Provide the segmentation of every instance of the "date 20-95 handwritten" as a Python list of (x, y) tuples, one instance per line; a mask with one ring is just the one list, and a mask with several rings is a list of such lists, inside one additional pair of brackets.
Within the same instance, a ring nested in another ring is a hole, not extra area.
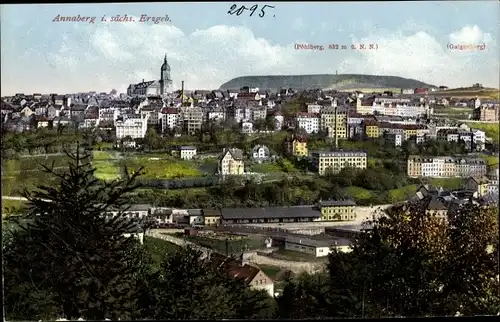
[[(232, 15), (237, 14), (235, 15), (239, 16), (248, 9), (250, 12), (249, 16), (251, 17), (256, 11), (259, 7), (257, 4), (254, 5), (249, 8), (246, 8), (243, 4), (240, 8), (235, 4), (233, 4), (230, 8), (227, 14)], [(257, 15), (261, 18), (265, 16), (265, 9), (268, 8), (274, 9), (276, 7), (268, 5), (264, 5), (260, 7), (260, 13)], [(275, 17), (274, 13), (272, 17)]]

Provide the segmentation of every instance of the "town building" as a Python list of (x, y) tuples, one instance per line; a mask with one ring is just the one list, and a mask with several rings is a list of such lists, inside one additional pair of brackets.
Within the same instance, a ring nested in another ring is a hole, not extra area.
[(127, 96), (162, 96), (167, 94), (170, 90), (172, 86), (172, 80), (170, 74), (170, 66), (167, 61), (167, 56), (165, 55), (163, 63), (160, 70), (160, 80), (152, 81), (146, 81), (142, 80), (142, 82), (137, 84), (130, 84), (127, 90)]
[(134, 117), (132, 118), (127, 118), (123, 120), (118, 120), (115, 122), (116, 136), (117, 139), (122, 139), (127, 137), (131, 137), (133, 139), (140, 138), (144, 138), (146, 134), (147, 130), (147, 122), (148, 118), (143, 116), (139, 116), (139, 118)]
[(247, 224), (270, 223), (312, 222), (321, 220), (321, 215), (316, 206), (291, 206), (287, 207), (278, 207), (256, 208), (223, 208), (221, 211), (221, 224)]
[(499, 110), (498, 103), (497, 105), (487, 106), (481, 106), (474, 109), (473, 114), (473, 119), (475, 120), (489, 122), (498, 122), (499, 120)]
[(244, 166), (244, 162), (243, 151), (235, 148), (229, 149), (224, 149), (221, 157), (218, 162), (218, 173), (223, 176), (230, 175), (243, 175), (245, 167)]
[(356, 205), (355, 201), (349, 200), (329, 200), (325, 201), (320, 201), (317, 206), (320, 208), (322, 221), (340, 221), (355, 220), (356, 214), (354, 210)]
[(409, 177), (470, 177), (468, 176), (477, 177), (482, 177), (486, 175), (487, 171), (487, 166), (484, 160), (480, 158), (441, 156), (409, 156), (407, 163), (407, 172)]
[(270, 151), (268, 147), (264, 145), (256, 145), (252, 150), (252, 157), (254, 161), (260, 163), (264, 162), (269, 161), (271, 156)]
[(248, 263), (218, 254), (211, 254), (209, 260), (215, 265), (223, 270), (230, 277), (241, 280), (252, 289), (265, 291), (270, 297), (274, 297), (274, 282), (261, 270), (257, 267), (249, 265)]
[(299, 113), (296, 117), (296, 128), (298, 129), (302, 129), (307, 133), (309, 134), (318, 133), (320, 129), (320, 118), (318, 114), (308, 113)]
[(311, 162), (314, 168), (317, 169), (319, 175), (334, 174), (340, 172), (343, 168), (348, 167), (356, 168), (361, 169), (365, 169), (367, 165), (367, 153), (360, 151), (335, 151), (331, 152), (311, 152)]
[(194, 155), (195, 157), (197, 153), (197, 148), (193, 146), (181, 146), (179, 149), (179, 155), (182, 160), (189, 160), (193, 159)]
[(296, 136), (291, 136), (293, 137), (288, 137), (286, 138), (284, 143), (285, 147), (285, 150), (290, 154), (295, 156), (304, 157), (308, 156), (308, 152), (307, 141), (305, 138)]

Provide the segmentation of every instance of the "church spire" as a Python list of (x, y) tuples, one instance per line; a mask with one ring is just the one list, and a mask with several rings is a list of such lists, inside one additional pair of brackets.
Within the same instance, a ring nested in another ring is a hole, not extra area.
[(167, 54), (165, 54), (164, 61), (165, 65), (167, 62)]

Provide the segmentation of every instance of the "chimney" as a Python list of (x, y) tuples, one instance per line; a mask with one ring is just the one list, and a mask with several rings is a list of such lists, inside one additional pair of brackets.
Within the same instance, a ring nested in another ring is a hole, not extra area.
[(338, 143), (337, 126), (337, 104), (334, 108), (334, 145), (335, 149), (338, 149)]
[(144, 79), (142, 79), (142, 83), (144, 83)]
[(183, 99), (184, 95), (184, 81), (182, 81), (181, 84), (181, 101), (182, 105), (184, 103)]

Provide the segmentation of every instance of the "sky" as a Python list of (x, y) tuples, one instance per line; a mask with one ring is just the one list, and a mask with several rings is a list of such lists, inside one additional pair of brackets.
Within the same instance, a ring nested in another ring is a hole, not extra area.
[[(247, 9), (240, 16), (227, 14), (233, 2), (211, 3), (182, 3), (43, 5), (36, 4), (4, 5), (0, 6), (1, 54), (1, 96), (17, 93), (70, 93), (88, 91), (108, 92), (114, 89), (125, 93), (128, 84), (160, 79), (160, 67), (166, 53), (170, 67), (174, 89), (179, 89), (183, 80), (187, 89), (214, 89), (235, 77), (257, 75), (342, 74), (365, 74), (397, 76), (416, 79), (437, 86), (459, 87), (480, 83), (489, 87), (499, 88), (499, 49), (497, 44), (500, 7), (497, 1), (446, 1), (406, 2), (317, 2), (259, 3), (254, 15)], [(96, 17), (94, 23), (53, 21), (58, 16)], [(449, 50), (449, 45), (486, 45), (484, 49)], [(170, 22), (140, 22), (141, 15), (156, 17), (169, 17)], [(296, 44), (321, 45), (325, 50), (296, 49)], [(111, 22), (109, 16), (126, 16), (135, 21)], [(355, 50), (349, 48), (353, 45), (372, 44), (375, 49)], [(328, 49), (330, 44), (347, 45), (347, 50)], [(237, 6), (251, 7), (256, 3), (238, 2)], [(263, 5), (275, 6), (264, 8), (264, 17), (258, 16)]]

